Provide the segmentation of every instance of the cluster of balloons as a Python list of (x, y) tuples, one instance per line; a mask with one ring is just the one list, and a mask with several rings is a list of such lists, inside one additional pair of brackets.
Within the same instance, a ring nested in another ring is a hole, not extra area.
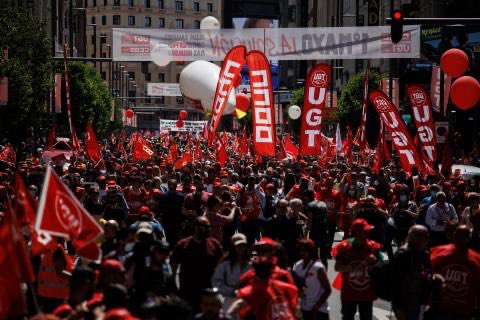
[(184, 120), (186, 120), (188, 116), (188, 114), (186, 110), (182, 110), (179, 112), (179, 116), (178, 119), (176, 123), (176, 127), (178, 128), (182, 128), (184, 125)]
[(454, 104), (461, 110), (467, 110), (475, 106), (480, 100), (480, 84), (476, 79), (470, 76), (461, 76), (467, 71), (469, 64), (469, 59), (466, 53), (459, 49), (448, 49), (441, 57), (440, 65), (443, 72), (453, 78), (458, 78), (453, 83), (450, 90), (450, 96)]

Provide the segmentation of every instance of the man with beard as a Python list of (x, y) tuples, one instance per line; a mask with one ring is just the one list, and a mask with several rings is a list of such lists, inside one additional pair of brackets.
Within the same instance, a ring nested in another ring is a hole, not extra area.
[(209, 235), (210, 224), (208, 219), (204, 216), (196, 218), (193, 235), (180, 240), (174, 248), (171, 259), (173, 274), (176, 274), (180, 264), (179, 281), (179, 295), (188, 302), (196, 309), (198, 308), (201, 294), (204, 289), (211, 286), (211, 280), (216, 266), (223, 254), (221, 244), (214, 238)]

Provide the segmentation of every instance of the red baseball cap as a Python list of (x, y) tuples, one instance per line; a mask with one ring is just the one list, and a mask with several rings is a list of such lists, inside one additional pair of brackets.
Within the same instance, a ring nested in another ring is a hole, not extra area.
[(120, 261), (113, 259), (107, 259), (103, 261), (101, 267), (101, 271), (102, 273), (106, 272), (117, 271), (125, 272), (125, 270), (124, 266)]
[(105, 320), (139, 320), (139, 318), (133, 317), (130, 313), (126, 308), (115, 308), (110, 310), (105, 314), (104, 319)]
[(354, 220), (351, 226), (351, 230), (352, 232), (357, 231), (361, 231), (368, 232), (373, 229), (373, 226), (368, 223), (365, 219), (358, 219)]
[(150, 212), (150, 208), (147, 206), (141, 206), (138, 210), (138, 212), (140, 215), (145, 214), (149, 214)]
[(111, 180), (109, 182), (108, 180), (107, 187), (110, 188), (116, 188), (117, 185), (116, 182), (117, 181)]
[(73, 311), (73, 309), (69, 304), (65, 303), (60, 305), (51, 313), (54, 315), (59, 317), (60, 318), (68, 318), (71, 314)]

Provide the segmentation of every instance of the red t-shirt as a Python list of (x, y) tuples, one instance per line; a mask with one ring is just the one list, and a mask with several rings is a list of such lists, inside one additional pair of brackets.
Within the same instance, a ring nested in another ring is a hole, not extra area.
[(363, 246), (351, 244), (351, 240), (347, 239), (339, 243), (332, 251), (336, 259), (340, 259), (352, 269), (348, 272), (342, 272), (341, 299), (345, 301), (372, 301), (377, 298), (371, 285), (369, 271), (371, 267), (365, 260), (371, 253), (377, 256), (381, 246), (376, 241), (368, 240), (367, 245)]
[(458, 250), (454, 244), (450, 244), (433, 248), (431, 252), (431, 262), (433, 272), (441, 274), (445, 279), (445, 286), (442, 291), (437, 302), (440, 312), (465, 317), (471, 316), (476, 306), (480, 291), (480, 255), (469, 248), (468, 251)]
[[(280, 281), (293, 285), (295, 284), (293, 279), (291, 275), (288, 271), (281, 268), (277, 266), (276, 265), (272, 273), (271, 278)], [(241, 275), (240, 280), (240, 287), (241, 287), (252, 284), (256, 278), (255, 277), (255, 270), (251, 269)]]
[(131, 187), (126, 187), (128, 188), (123, 189), (124, 196), (128, 206), (130, 214), (136, 214), (138, 209), (144, 204), (145, 196), (145, 190), (144, 189), (140, 189), (138, 194), (133, 192), (130, 188)]
[(268, 320), (295, 320), (295, 310), (298, 298), (298, 289), (293, 285), (287, 284), (281, 281), (271, 279), (265, 282), (258, 279), (255, 279), (252, 284), (240, 289), (237, 294), (237, 297), (246, 301), (250, 309), (257, 319)]
[(324, 202), (326, 202), (325, 203), (327, 207), (327, 218), (329, 223), (336, 223), (336, 216), (337, 212), (339, 212), (342, 204), (342, 200), (341, 195), (337, 190), (333, 189), (321, 188), (320, 193), (320, 200)]

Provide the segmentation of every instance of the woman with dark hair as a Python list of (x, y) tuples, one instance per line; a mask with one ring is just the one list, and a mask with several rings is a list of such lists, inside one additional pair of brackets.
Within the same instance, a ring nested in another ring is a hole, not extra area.
[(326, 268), (318, 258), (318, 252), (315, 243), (310, 239), (301, 239), (298, 243), (298, 253), (301, 258), (293, 267), (297, 286), (299, 290), (300, 303), (300, 307), (303, 315), (303, 319), (310, 320), (322, 320), (329, 319), (328, 311), (329, 311), (327, 300), (331, 292), (331, 287), (326, 272)]
[(212, 287), (218, 288), (219, 292), (225, 297), (223, 308), (226, 312), (235, 298), (235, 291), (240, 287), (240, 276), (247, 271), (250, 267), (249, 263), (250, 259), (250, 253), (248, 249), (247, 237), (239, 232), (231, 237), (231, 245), (229, 250), (216, 268), (212, 280)]

